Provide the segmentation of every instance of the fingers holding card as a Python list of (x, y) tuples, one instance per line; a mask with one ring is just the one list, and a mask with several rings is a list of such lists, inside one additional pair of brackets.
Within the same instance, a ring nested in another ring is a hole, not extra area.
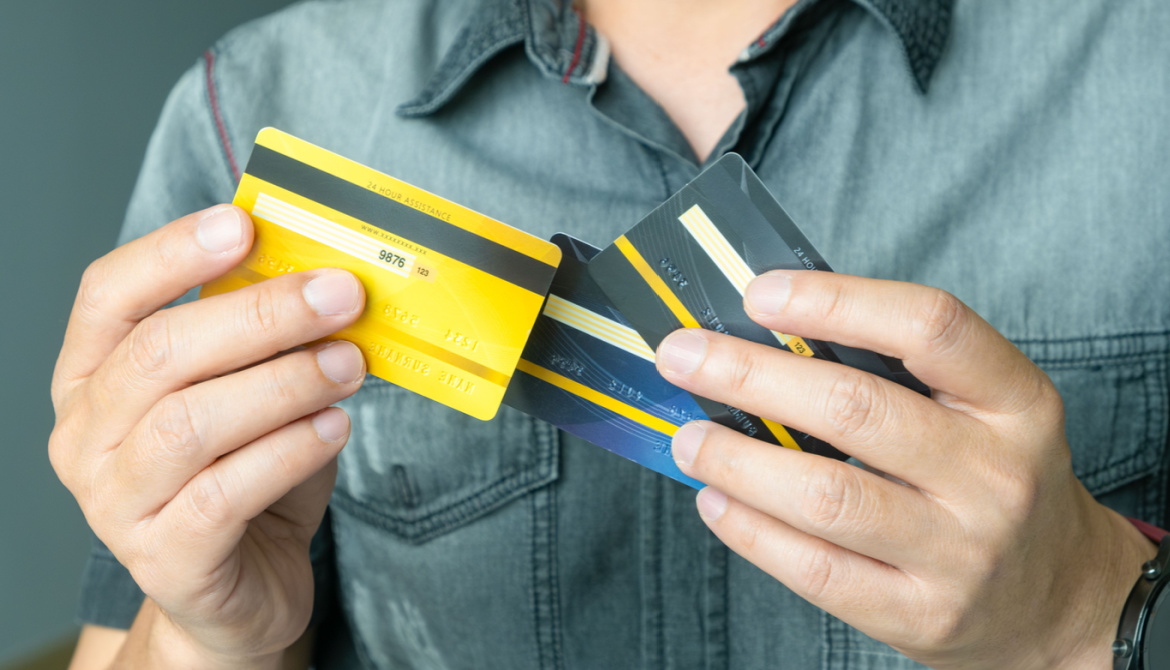
[(369, 302), (359, 321), (328, 339), (349, 339), (364, 351), (370, 373), (483, 420), (492, 418), (497, 411), (560, 259), (559, 247), (270, 127), (261, 131), (233, 202), (253, 215), (256, 235), (252, 251), (235, 270), (203, 287), (201, 297), (223, 293), (284, 273), (326, 266), (346, 268), (363, 282)]
[(692, 487), (702, 483), (680, 472), (669, 450), (674, 431), (688, 421), (706, 418), (768, 443), (842, 459), (846, 456), (820, 439), (736, 407), (684, 391), (663, 378), (656, 366), (654, 350), (671, 331), (686, 327), (705, 328), (808, 357), (846, 364), (928, 394), (928, 390), (895, 360), (864, 351), (767, 329), (751, 319), (743, 309), (743, 295), (756, 275), (778, 268), (832, 271), (741, 158), (729, 153), (603, 251), (563, 234), (549, 243), (270, 127), (260, 132), (234, 202), (255, 219), (256, 241), (251, 252), (233, 272), (204, 286), (201, 296), (220, 294), (284, 273), (328, 266), (346, 268), (363, 282), (369, 301), (360, 320), (331, 337), (352, 340), (364, 351), (370, 373), (475, 417), (489, 420), (503, 402)]
[[(703, 328), (806, 356), (846, 364), (928, 395), (929, 391), (896, 360), (866, 351), (770, 330), (756, 323), (743, 308), (744, 293), (754, 277), (776, 268), (833, 271), (740, 157), (729, 153), (646, 217), (588, 264), (593, 278), (651, 347), (657, 348), (668, 334), (680, 328)], [(819, 438), (698, 395), (695, 401), (715, 422), (769, 443), (841, 459), (847, 456)]]

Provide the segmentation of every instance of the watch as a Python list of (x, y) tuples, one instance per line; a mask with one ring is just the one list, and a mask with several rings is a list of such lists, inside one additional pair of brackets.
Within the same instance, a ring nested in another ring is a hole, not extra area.
[(1135, 525), (1154, 541), (1160, 535), (1159, 550), (1155, 558), (1143, 564), (1141, 575), (1128, 596), (1113, 644), (1114, 670), (1170, 670), (1170, 535), (1147, 524), (1135, 521)]

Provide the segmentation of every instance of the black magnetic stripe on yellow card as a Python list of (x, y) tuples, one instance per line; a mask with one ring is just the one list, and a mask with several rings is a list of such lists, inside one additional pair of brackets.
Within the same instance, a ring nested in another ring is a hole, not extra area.
[(262, 145), (256, 144), (246, 169), (247, 174), (298, 194), (341, 213), (389, 231), (419, 245), (495, 276), (537, 294), (543, 295), (556, 268), (497, 242), (434, 217)]

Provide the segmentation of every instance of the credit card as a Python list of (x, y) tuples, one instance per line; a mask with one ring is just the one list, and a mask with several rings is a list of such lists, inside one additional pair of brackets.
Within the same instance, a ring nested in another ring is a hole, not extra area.
[(347, 269), (363, 282), (368, 300), (364, 314), (353, 324), (327, 339), (347, 339), (362, 348), (370, 373), (484, 421), (495, 416), (560, 260), (560, 248), (550, 243), (273, 128), (261, 130), (233, 202), (253, 215), (256, 240), (248, 257), (227, 275), (202, 287), (201, 297), (224, 293), (284, 273), (329, 266)]
[(671, 455), (671, 437), (680, 425), (691, 420), (708, 418), (688, 393), (667, 382), (656, 370), (653, 351), (623, 317), (587, 273), (586, 265), (600, 250), (562, 233), (551, 239), (562, 251), (562, 260), (551, 287), (547, 302), (538, 319), (503, 403), (548, 422), (569, 433), (690, 486), (700, 488), (704, 485), (680, 472)]
[[(808, 356), (850, 365), (927, 394), (929, 390), (896, 360), (863, 350), (772, 331), (752, 321), (743, 308), (743, 293), (754, 276), (776, 269), (832, 270), (739, 155), (729, 154), (720, 159), (589, 262), (589, 274), (648, 344), (655, 349), (668, 334), (682, 327), (709, 329)], [(713, 400), (695, 396), (696, 403), (714, 421), (770, 443), (841, 459), (847, 456), (817, 438)]]

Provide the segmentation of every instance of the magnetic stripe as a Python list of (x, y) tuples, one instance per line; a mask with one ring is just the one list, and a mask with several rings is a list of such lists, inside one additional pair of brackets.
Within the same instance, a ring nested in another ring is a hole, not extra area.
[(252, 176), (298, 194), (324, 206), (398, 235), (414, 243), (500, 278), (539, 295), (544, 295), (556, 267), (495, 241), (431, 216), (327, 172), (257, 143), (254, 147), (245, 172)]

